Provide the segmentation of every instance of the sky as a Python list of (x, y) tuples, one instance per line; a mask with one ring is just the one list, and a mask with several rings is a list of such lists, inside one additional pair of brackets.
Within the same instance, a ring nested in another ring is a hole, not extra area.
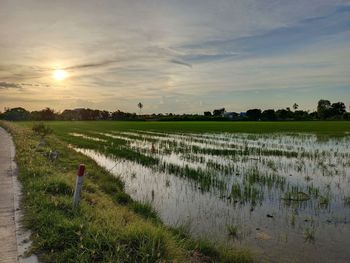
[[(58, 1), (38, 0), (0, 0), (0, 108), (22, 106), (29, 110), (38, 110), (48, 106), (58, 111), (68, 108), (88, 107), (113, 111), (118, 109), (130, 112), (138, 112), (137, 103), (143, 102), (143, 113), (200, 113), (223, 107), (228, 111), (241, 112), (251, 108), (274, 109), (290, 107), (296, 102), (304, 110), (315, 110), (318, 99), (327, 99), (333, 102), (341, 101), (350, 107), (350, 0), (141, 0), (62, 0)], [(67, 72), (67, 78), (59, 80), (52, 77), (57, 68)]]

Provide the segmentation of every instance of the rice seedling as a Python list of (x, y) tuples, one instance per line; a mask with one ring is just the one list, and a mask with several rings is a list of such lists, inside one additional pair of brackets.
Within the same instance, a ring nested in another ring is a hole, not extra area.
[(232, 224), (227, 226), (228, 235), (233, 238), (237, 238), (239, 234), (239, 227), (238, 225), (234, 225)]
[(295, 191), (291, 190), (293, 191), (286, 192), (283, 197), (282, 199), (286, 200), (287, 201), (296, 201), (298, 202), (307, 201), (311, 198), (310, 197), (307, 193), (299, 191)]
[(314, 242), (315, 240), (315, 229), (313, 228), (306, 228), (304, 231), (304, 240), (307, 242)]
[(344, 203), (346, 206), (350, 206), (350, 196), (346, 197), (344, 197)]
[(330, 201), (330, 197), (328, 196), (321, 196), (319, 200), (320, 205), (323, 206), (327, 207), (329, 205)]

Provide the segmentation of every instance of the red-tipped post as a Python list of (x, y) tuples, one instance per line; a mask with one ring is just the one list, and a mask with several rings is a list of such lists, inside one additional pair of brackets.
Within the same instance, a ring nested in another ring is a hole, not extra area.
[(82, 188), (84, 175), (85, 173), (85, 166), (84, 164), (80, 164), (77, 173), (77, 175), (75, 189), (73, 199), (73, 207), (76, 207), (78, 204), (80, 200), (80, 193)]
[(83, 176), (84, 176), (85, 169), (85, 165), (84, 164), (80, 164), (78, 169), (77, 176), (80, 176), (78, 177)]

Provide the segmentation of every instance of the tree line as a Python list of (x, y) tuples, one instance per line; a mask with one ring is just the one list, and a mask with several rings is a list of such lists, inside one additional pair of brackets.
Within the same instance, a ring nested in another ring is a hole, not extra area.
[(140, 114), (124, 112), (119, 110), (111, 112), (109, 111), (85, 108), (73, 109), (67, 109), (61, 112), (57, 112), (49, 107), (39, 111), (28, 111), (22, 107), (12, 108), (6, 108), (2, 114), (0, 111), (0, 119), (15, 121), (24, 121), (28, 120), (39, 121), (62, 120), (129, 120), (140, 121), (145, 120), (168, 121), (203, 121), (207, 120), (224, 121), (271, 121), (304, 120), (350, 120), (350, 113), (346, 111), (346, 105), (342, 102), (331, 103), (329, 100), (318, 100), (317, 111), (311, 112), (297, 109), (300, 108), (296, 103), (292, 106), (293, 110), (288, 107), (284, 109), (277, 109), (279, 110), (269, 109), (264, 110), (258, 109), (249, 109), (248, 111), (239, 113), (233, 112), (228, 112), (223, 108), (214, 110), (213, 112), (207, 111), (202, 115), (198, 114), (174, 114), (170, 113), (162, 114), (145, 114), (141, 115), (141, 111), (143, 104), (139, 103)]

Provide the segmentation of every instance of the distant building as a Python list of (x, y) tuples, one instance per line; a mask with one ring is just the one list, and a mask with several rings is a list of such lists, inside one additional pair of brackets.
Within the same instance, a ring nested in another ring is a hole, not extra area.
[(239, 116), (239, 114), (235, 112), (224, 112), (222, 115), (222, 117), (229, 118), (227, 119), (233, 120), (237, 119)]

